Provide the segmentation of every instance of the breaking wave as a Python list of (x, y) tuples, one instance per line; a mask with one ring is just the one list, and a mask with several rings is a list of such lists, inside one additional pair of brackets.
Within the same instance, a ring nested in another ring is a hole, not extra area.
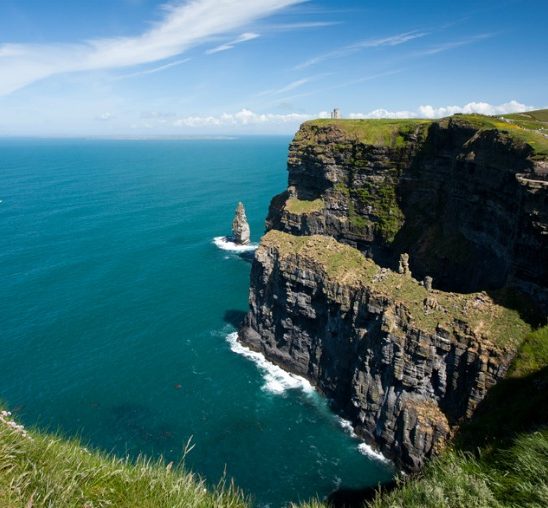
[(370, 446), (363, 442), (358, 445), (358, 451), (362, 454), (368, 457), (383, 463), (388, 464), (393, 464), (390, 460), (379, 452), (375, 450)]
[(314, 388), (305, 378), (289, 373), (267, 360), (263, 354), (253, 351), (239, 343), (237, 339), (238, 335), (236, 331), (227, 335), (227, 340), (232, 351), (245, 357), (253, 361), (262, 373), (265, 383), (263, 386), (263, 390), (280, 395), (288, 390), (295, 389), (299, 389), (307, 393), (314, 393)]
[[(359, 452), (364, 455), (372, 459), (383, 463), (388, 465), (393, 463), (390, 460), (379, 452), (375, 450), (369, 445), (364, 442), (360, 442), (357, 447)], [(350, 421), (340, 417), (338, 417), (338, 421), (340, 425), (352, 438), (356, 439), (360, 439), (356, 434)]]
[(226, 251), (234, 252), (238, 253), (247, 252), (251, 252), (257, 249), (258, 245), (256, 244), (243, 245), (237, 244), (229, 240), (229, 238), (225, 236), (221, 236), (213, 238), (213, 243), (219, 248)]
[[(226, 339), (228, 342), (232, 351), (253, 361), (262, 373), (265, 382), (262, 389), (274, 394), (281, 395), (288, 390), (299, 389), (306, 393), (315, 394), (316, 392), (314, 388), (309, 381), (302, 377), (289, 373), (266, 359), (262, 353), (256, 352), (241, 344), (238, 340), (238, 332), (233, 332), (226, 335)], [(392, 465), (391, 461), (383, 455), (364, 442), (360, 442), (357, 446), (359, 452), (363, 455), (387, 465)], [(339, 424), (353, 439), (359, 440), (350, 421), (340, 417), (336, 417)]]

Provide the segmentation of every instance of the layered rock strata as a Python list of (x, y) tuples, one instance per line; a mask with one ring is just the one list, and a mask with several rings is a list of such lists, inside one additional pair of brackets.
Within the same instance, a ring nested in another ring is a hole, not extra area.
[(303, 124), (290, 146), (288, 189), (272, 199), (267, 220), (267, 232), (257, 252), (251, 272), (250, 309), (239, 335), (241, 341), (289, 371), (304, 376), (329, 397), (335, 409), (352, 421), (357, 433), (408, 470), (416, 470), (441, 447), (463, 419), (470, 417), (490, 387), (504, 375), (518, 345), (529, 328), (515, 308), (548, 308), (548, 138), (495, 118), (469, 115), (440, 120), (314, 121)]
[(470, 416), (489, 388), (505, 374), (520, 338), (528, 328), (515, 312), (499, 306), (485, 293), (462, 295), (428, 290), (410, 276), (379, 267), (356, 250), (325, 236), (298, 237), (272, 230), (264, 237), (256, 254), (251, 276), (250, 309), (239, 335), (240, 341), (289, 371), (307, 378), (332, 400), (335, 409), (353, 422), (357, 433), (407, 469), (415, 470), (440, 447), (461, 419)]
[[(437, 288), (460, 291), (472, 291), (496, 288), (511, 284), (529, 288), (544, 304), (548, 299), (544, 290), (548, 285), (548, 178), (548, 163), (541, 157), (536, 157), (532, 146), (498, 129), (483, 127), (476, 118), (456, 117), (435, 122), (417, 120), (353, 122), (316, 121), (303, 124), (289, 148), (289, 189), (272, 200), (266, 227), (298, 235), (323, 234), (358, 248), (384, 266), (395, 268), (401, 253), (410, 254), (410, 270), (420, 279), (431, 275)], [(309, 211), (306, 206), (310, 201), (322, 204)]]

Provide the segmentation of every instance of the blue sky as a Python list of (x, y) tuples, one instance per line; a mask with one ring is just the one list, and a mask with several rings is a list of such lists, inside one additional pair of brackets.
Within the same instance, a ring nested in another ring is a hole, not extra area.
[(369, 117), (442, 116), (459, 111), (499, 113), (547, 106), (548, 0), (375, 0), (171, 0), (0, 0), (0, 135), (171, 135), (292, 133), (302, 121), (323, 115), (337, 105), (345, 117)]

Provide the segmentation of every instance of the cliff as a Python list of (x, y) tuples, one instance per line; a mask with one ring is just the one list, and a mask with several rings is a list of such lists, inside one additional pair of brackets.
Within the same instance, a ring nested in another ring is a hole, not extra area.
[(295, 137), (289, 152), (289, 185), (287, 191), (273, 199), (267, 221), (268, 227), (294, 234), (319, 234), (328, 235), (357, 248), (383, 266), (395, 267), (401, 253), (410, 253), (410, 269), (421, 279), (428, 275), (433, 277), (435, 287), (452, 291), (473, 291), (496, 288), (511, 284), (526, 288), (546, 305), (548, 280), (548, 205), (546, 201), (548, 139), (542, 135), (489, 117), (459, 115), (436, 122), (418, 120), (316, 121), (305, 123)]
[[(240, 333), (241, 341), (290, 371), (306, 377), (332, 400), (334, 408), (352, 421), (357, 433), (409, 470), (417, 470), (474, 411), (487, 392), (505, 374), (519, 344), (530, 327), (524, 320), (532, 307), (546, 308), (548, 279), (548, 205), (546, 197), (548, 141), (541, 132), (525, 129), (517, 122), (476, 115), (458, 116), (433, 122), (421, 120), (317, 121), (304, 123), (289, 148), (289, 189), (272, 200), (267, 221), (267, 231), (255, 256), (251, 276), (250, 309)], [(402, 259), (401, 273), (394, 271)]]
[(412, 469), (420, 468), (424, 458), (441, 447), (455, 425), (463, 418), (470, 416), (488, 389), (504, 375), (522, 336), (528, 331), (528, 327), (519, 317), (518, 313), (498, 305), (485, 293), (462, 295), (427, 290), (412, 278), (381, 268), (354, 249), (325, 236), (299, 237), (271, 230), (263, 239), (255, 257), (251, 278), (250, 311), (240, 334), (243, 342), (286, 369), (309, 379), (332, 400), (336, 409), (353, 422), (357, 433), (375, 444), (386, 454)]

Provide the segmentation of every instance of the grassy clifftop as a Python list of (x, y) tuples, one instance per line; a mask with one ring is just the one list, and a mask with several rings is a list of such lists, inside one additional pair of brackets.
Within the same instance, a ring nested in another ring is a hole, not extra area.
[(358, 287), (366, 287), (376, 294), (385, 295), (393, 301), (402, 303), (409, 311), (416, 326), (427, 332), (433, 333), (438, 326), (451, 327), (454, 322), (466, 322), (477, 335), (487, 338), (495, 345), (516, 347), (531, 328), (522, 320), (518, 311), (497, 303), (511, 298), (511, 294), (501, 291), (490, 296), (485, 293), (475, 293), (463, 294), (439, 291), (429, 291), (415, 279), (380, 267), (356, 249), (341, 243), (330, 237), (318, 235), (308, 236), (296, 236), (275, 230), (271, 230), (263, 237), (260, 248), (275, 249), (281, 258), (293, 257), (310, 262), (325, 274), (329, 280)]
[[(432, 122), (431, 120), (415, 119), (374, 119), (368, 120), (332, 119), (316, 119), (305, 123), (306, 126), (315, 127), (322, 127), (333, 126), (341, 129), (353, 139), (364, 144), (379, 146), (388, 146), (398, 148), (405, 146), (405, 139), (411, 134), (418, 132), (425, 132), (428, 127)], [(295, 140), (298, 140), (302, 132), (298, 132)]]
[(364, 144), (397, 148), (405, 146), (405, 141), (409, 135), (414, 133), (418, 134), (425, 133), (431, 123), (452, 121), (456, 124), (482, 130), (497, 130), (509, 136), (517, 142), (528, 144), (533, 150), (535, 158), (548, 158), (548, 110), (538, 110), (530, 112), (495, 116), (489, 116), (477, 114), (459, 114), (439, 120), (417, 119), (319, 119), (308, 121), (304, 125), (312, 127), (327, 127), (332, 126), (340, 129), (353, 139)]

